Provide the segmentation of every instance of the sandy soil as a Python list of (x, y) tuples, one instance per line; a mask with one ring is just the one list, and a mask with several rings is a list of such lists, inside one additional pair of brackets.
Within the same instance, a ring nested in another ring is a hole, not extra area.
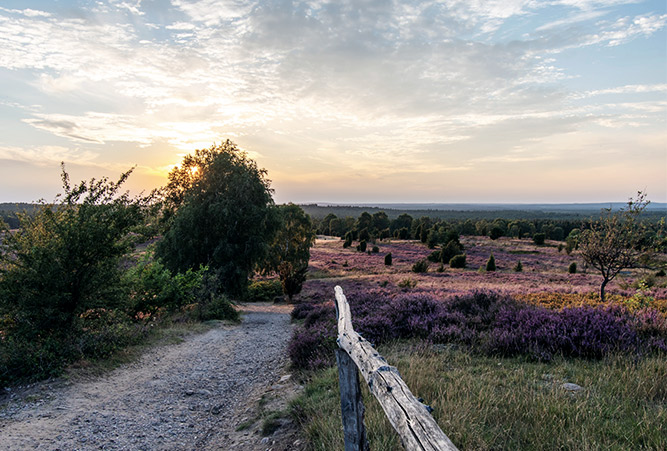
[[(259, 433), (261, 418), (258, 405), (265, 411), (267, 401), (282, 408), (299, 388), (287, 374), (286, 345), (291, 333), (289, 317), (290, 306), (250, 304), (242, 307), (244, 320), (238, 325), (220, 325), (203, 334), (189, 336), (182, 343), (154, 348), (135, 363), (123, 366), (92, 380), (69, 381), (58, 379), (0, 393), (0, 448), (10, 450), (38, 449), (43, 450), (99, 449), (130, 450), (269, 449), (278, 450), (301, 449), (303, 445), (289, 419), (281, 420), (281, 427), (271, 437), (262, 437)], [(236, 431), (241, 423), (251, 424), (240, 431)]]

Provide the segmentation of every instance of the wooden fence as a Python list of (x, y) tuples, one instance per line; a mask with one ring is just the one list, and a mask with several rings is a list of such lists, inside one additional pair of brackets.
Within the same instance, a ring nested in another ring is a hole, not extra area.
[(408, 450), (453, 450), (457, 449), (436, 423), (424, 404), (418, 401), (401, 378), (396, 368), (388, 365), (387, 361), (372, 347), (370, 343), (354, 331), (351, 321), (350, 307), (340, 286), (335, 286), (335, 292), (338, 332), (336, 356), (338, 365), (341, 397), (341, 404), (345, 446), (345, 451), (365, 451), (369, 449), (363, 421), (364, 412), (359, 383), (358, 368), (369, 387), (371, 392), (379, 402), (388, 418), (400, 437), (404, 447)]

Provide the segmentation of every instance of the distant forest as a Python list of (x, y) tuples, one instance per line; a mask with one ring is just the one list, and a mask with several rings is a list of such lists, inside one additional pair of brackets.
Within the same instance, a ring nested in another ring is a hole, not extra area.
[[(515, 220), (536, 220), (579, 221), (598, 217), (602, 208), (611, 206), (615, 209), (626, 204), (615, 204), (576, 204), (540, 205), (536, 204), (526, 205), (470, 204), (389, 204), (376, 206), (364, 205), (353, 205), (347, 206), (319, 204), (299, 204), (302, 209), (315, 220), (321, 220), (331, 213), (339, 218), (351, 217), (358, 218), (364, 211), (370, 214), (384, 212), (391, 221), (406, 213), (414, 218), (428, 217), (435, 220), (483, 220), (492, 221), (496, 219)], [(35, 210), (37, 204), (25, 203), (0, 203), (0, 216), (12, 229), (20, 226), (16, 213), (25, 212), (30, 213)], [(642, 218), (651, 222), (656, 222), (667, 216), (667, 205), (663, 203), (656, 203), (642, 213)]]
[[(363, 211), (372, 214), (382, 211), (392, 220), (403, 214), (408, 214), (414, 218), (427, 217), (440, 220), (493, 220), (497, 219), (514, 220), (568, 220), (573, 221), (591, 219), (599, 216), (603, 207), (609, 208), (610, 204), (558, 204), (557, 209), (552, 205), (507, 205), (509, 206), (475, 204), (454, 206), (455, 205), (442, 205), (442, 207), (459, 207), (461, 210), (438, 208), (426, 208), (422, 205), (403, 204), (393, 204), (378, 206), (355, 205), (349, 206), (314, 204), (300, 204), (301, 208), (315, 220), (321, 220), (331, 213), (339, 218), (350, 217), (358, 218)], [(667, 215), (667, 208), (664, 204), (660, 203), (655, 205), (650, 205), (655, 209), (647, 209), (642, 214), (642, 218), (651, 222), (656, 222)], [(614, 209), (627, 204), (611, 204)], [(394, 206), (401, 208), (390, 208)]]

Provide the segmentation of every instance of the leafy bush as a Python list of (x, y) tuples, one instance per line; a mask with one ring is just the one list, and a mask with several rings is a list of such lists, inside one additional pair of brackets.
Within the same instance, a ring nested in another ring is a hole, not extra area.
[(458, 236), (456, 239), (452, 239), (442, 248), (440, 257), (439, 261), (447, 265), (453, 257), (457, 255), (461, 255), (463, 252), (463, 247), (458, 241)]
[(417, 273), (424, 273), (428, 272), (429, 265), (428, 260), (424, 259), (422, 259), (413, 264), (412, 269), (411, 267), (412, 272)]
[(279, 279), (272, 279), (270, 280), (264, 280), (254, 281), (249, 284), (243, 299), (246, 302), (271, 302), (277, 297), (283, 294), (282, 286)]
[(492, 227), (489, 233), (489, 236), (491, 240), (496, 240), (504, 235), (503, 229), (497, 226), (493, 226), (495, 227)]
[(465, 268), (466, 266), (466, 255), (464, 254), (460, 254), (462, 255), (457, 255), (451, 258), (449, 262), (450, 267), (453, 268)]
[(226, 295), (210, 293), (209, 295), (198, 302), (194, 311), (195, 316), (199, 321), (216, 320), (238, 320), (239, 314), (233, 307)]
[(523, 266), (521, 261), (519, 260), (513, 268), (514, 271), (517, 272), (522, 272), (523, 270)]
[(283, 291), (289, 298), (291, 302), (294, 295), (299, 294), (306, 279), (306, 275), (308, 267), (307, 266), (295, 267), (289, 262), (283, 261), (279, 267), (279, 275)]
[(542, 245), (545, 243), (546, 235), (545, 233), (535, 233), (533, 236), (533, 242), (537, 245)]
[(372, 253), (379, 253), (379, 247), (375, 245), (372, 248)]
[(486, 271), (495, 271), (496, 269), (495, 259), (494, 257), (492, 253), (486, 263), (486, 268), (485, 266)]
[(387, 266), (391, 266), (392, 264), (392, 256), (391, 252), (387, 254), (386, 254), (384, 258), (384, 264)]
[(413, 279), (409, 278), (407, 278), (402, 280), (396, 285), (401, 288), (415, 288), (417, 285), (417, 281)]
[(568, 267), (568, 273), (571, 274), (576, 274), (577, 272), (577, 266), (576, 262), (571, 262)]
[(367, 244), (365, 240), (362, 240), (357, 247), (357, 250), (361, 252), (366, 252)]

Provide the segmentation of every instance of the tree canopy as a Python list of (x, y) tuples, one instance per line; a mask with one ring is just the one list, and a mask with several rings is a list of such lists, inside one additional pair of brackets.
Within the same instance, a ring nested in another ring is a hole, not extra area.
[(270, 182), (266, 177), (266, 170), (262, 169), (233, 143), (228, 140), (221, 144), (203, 149), (185, 157), (182, 164), (171, 172), (165, 194), (165, 213), (168, 229), (157, 246), (157, 255), (169, 269), (175, 272), (183, 272), (204, 265), (217, 276), (220, 290), (234, 296), (240, 295), (245, 288), (249, 274), (266, 256), (279, 224), (279, 220), (271, 195)]

